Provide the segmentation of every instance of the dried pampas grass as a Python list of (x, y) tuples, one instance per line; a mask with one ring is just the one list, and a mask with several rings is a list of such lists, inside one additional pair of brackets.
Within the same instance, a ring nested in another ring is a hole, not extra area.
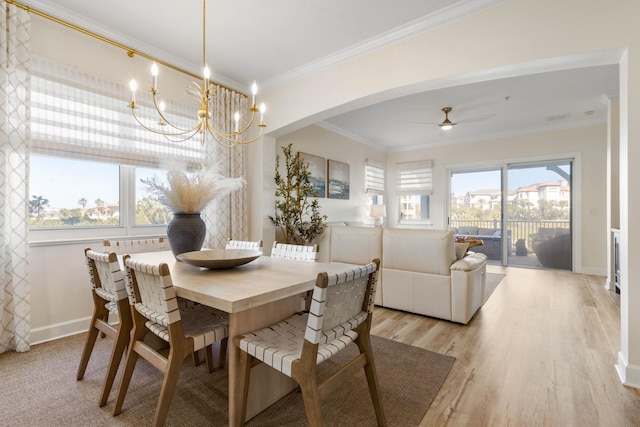
[(246, 183), (244, 178), (227, 178), (219, 173), (220, 165), (204, 165), (193, 171), (187, 171), (187, 165), (177, 162), (166, 165), (168, 186), (155, 176), (149, 179), (140, 179), (154, 200), (166, 206), (174, 213), (199, 213), (213, 200), (223, 197), (240, 188)]

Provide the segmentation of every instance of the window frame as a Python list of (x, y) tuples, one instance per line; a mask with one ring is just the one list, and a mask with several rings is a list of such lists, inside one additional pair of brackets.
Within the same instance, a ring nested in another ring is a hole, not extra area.
[[(421, 161), (398, 163), (396, 165), (396, 198), (397, 216), (396, 223), (399, 225), (432, 225), (431, 218), (431, 200), (433, 176), (432, 165), (431, 160), (423, 160)], [(408, 219), (402, 217), (402, 213), (403, 197), (420, 196), (421, 215), (426, 210), (426, 218)], [(426, 209), (423, 208), (426, 203)]]

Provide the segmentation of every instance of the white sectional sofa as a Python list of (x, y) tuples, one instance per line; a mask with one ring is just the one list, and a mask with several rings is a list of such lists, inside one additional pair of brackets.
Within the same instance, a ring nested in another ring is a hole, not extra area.
[(456, 247), (452, 231), (442, 230), (339, 226), (328, 227), (319, 240), (319, 260), (360, 264), (368, 263), (374, 258), (380, 258), (382, 267), (379, 276), (378, 290), (375, 301), (376, 305), (434, 317), (459, 323), (467, 324), (482, 304), (486, 277), (486, 258), (484, 254), (470, 253), (462, 259), (456, 258)]

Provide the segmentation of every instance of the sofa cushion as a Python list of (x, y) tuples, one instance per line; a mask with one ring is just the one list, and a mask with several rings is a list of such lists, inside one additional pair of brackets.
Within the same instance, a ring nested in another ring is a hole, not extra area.
[(330, 261), (364, 265), (376, 258), (383, 260), (382, 251), (382, 227), (339, 227), (331, 227), (330, 246)]
[(456, 234), (465, 235), (477, 235), (478, 233), (478, 227), (476, 226), (462, 226), (458, 228), (458, 233)]
[(477, 236), (494, 236), (494, 234), (496, 231), (496, 229), (492, 228), (478, 228)]
[(456, 259), (453, 232), (448, 230), (404, 229), (384, 229), (382, 242), (384, 255), (381, 267), (422, 273), (437, 274), (450, 277), (450, 266)]

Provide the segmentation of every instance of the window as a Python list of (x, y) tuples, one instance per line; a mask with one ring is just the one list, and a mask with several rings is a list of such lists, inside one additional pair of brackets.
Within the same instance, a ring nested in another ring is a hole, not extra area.
[(375, 205), (384, 205), (385, 173), (385, 171), (382, 163), (371, 159), (367, 159), (365, 167), (365, 191), (367, 195), (367, 210), (372, 224), (374, 220), (372, 206)]
[(120, 170), (117, 164), (97, 162), (41, 155), (32, 155), (30, 166), (30, 185), (29, 224), (31, 228), (115, 226), (120, 226)]
[(432, 191), (432, 178), (431, 161), (422, 161), (418, 162), (402, 163), (396, 165), (396, 190), (398, 206), (398, 224), (404, 224), (429, 223), (429, 206), (430, 202), (429, 197)]
[[(33, 57), (31, 122), (32, 150), (30, 176), (30, 227), (37, 233), (45, 233), (44, 229), (57, 230), (103, 228), (103, 236), (109, 233), (104, 228), (126, 228), (125, 234), (130, 234), (132, 226), (163, 226), (168, 222), (169, 212), (151, 201), (145, 193), (139, 179), (163, 174), (158, 165), (167, 159), (177, 159), (189, 163), (200, 163), (205, 157), (204, 149), (197, 140), (187, 141), (177, 144), (169, 142), (159, 135), (146, 131), (136, 124), (127, 105), (130, 95), (124, 85), (43, 58)], [(171, 119), (185, 125), (189, 109), (170, 100), (164, 100), (172, 107)], [(142, 118), (151, 116), (150, 101), (143, 96), (138, 101)], [(55, 238), (60, 236), (47, 234), (45, 238)]]
[(150, 196), (141, 180), (149, 179), (155, 176), (163, 183), (168, 184), (164, 171), (158, 169), (144, 168), (135, 168), (135, 225), (152, 225), (167, 224), (171, 218), (172, 214), (168, 208), (149, 197)]

